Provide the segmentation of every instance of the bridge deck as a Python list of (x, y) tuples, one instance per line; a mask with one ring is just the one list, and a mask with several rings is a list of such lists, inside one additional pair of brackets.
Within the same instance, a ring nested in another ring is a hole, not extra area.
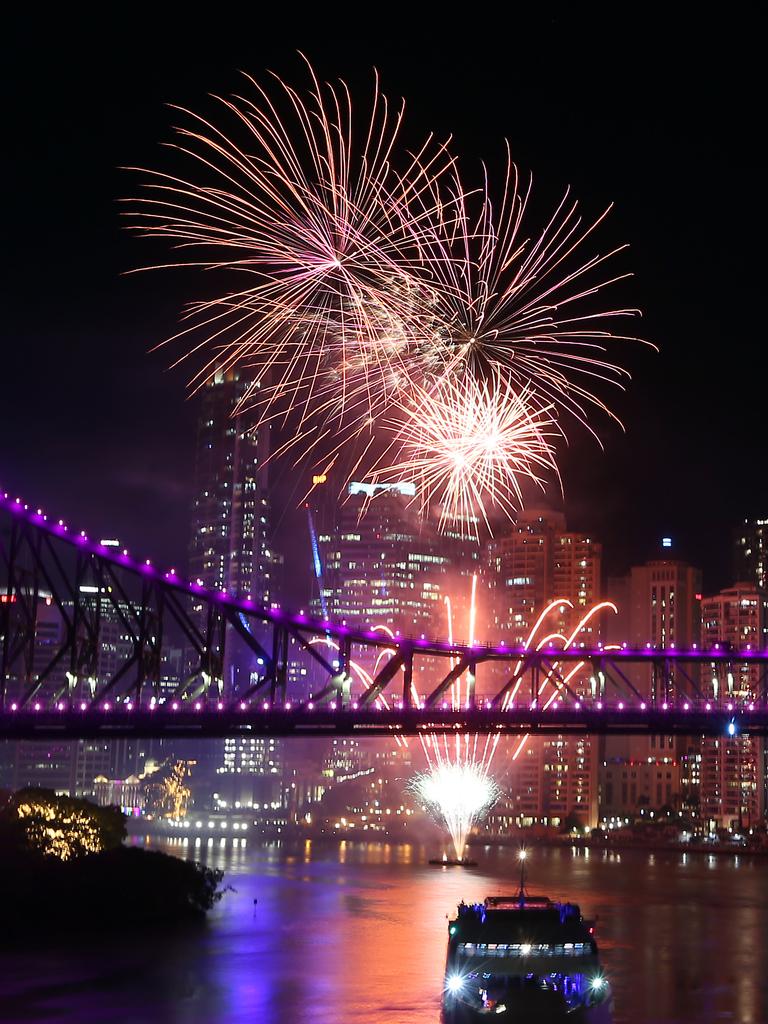
[(66, 739), (100, 737), (221, 737), (241, 735), (304, 736), (334, 735), (383, 737), (416, 736), (422, 733), (465, 732), (514, 734), (651, 734), (725, 736), (729, 734), (768, 735), (768, 705), (689, 703), (682, 705), (642, 706), (613, 703), (543, 708), (513, 707), (504, 710), (486, 706), (456, 710), (441, 708), (338, 708), (300, 704), (276, 707), (251, 704), (224, 705), (207, 701), (190, 704), (147, 706), (125, 705), (82, 709), (78, 707), (6, 709), (0, 713), (0, 737), (10, 739)]

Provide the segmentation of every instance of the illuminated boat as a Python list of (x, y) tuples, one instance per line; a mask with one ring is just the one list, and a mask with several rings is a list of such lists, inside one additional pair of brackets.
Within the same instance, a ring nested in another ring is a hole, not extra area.
[(545, 897), (530, 897), (522, 887), (517, 896), (488, 898), (481, 904), (460, 904), (456, 918), (450, 921), (443, 1003), (444, 1024), (487, 1020), (534, 1021), (538, 1024), (561, 1022), (568, 1024), (610, 1024), (612, 1017), (612, 996), (610, 986), (600, 966), (593, 925), (584, 919), (577, 904), (554, 902)]

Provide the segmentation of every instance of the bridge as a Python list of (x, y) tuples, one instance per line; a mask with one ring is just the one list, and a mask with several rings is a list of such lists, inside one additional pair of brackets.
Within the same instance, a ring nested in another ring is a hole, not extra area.
[[(133, 557), (110, 541), (97, 541), (7, 493), (0, 493), (0, 738), (222, 737), (243, 734), (388, 736), (454, 732), (560, 734), (768, 735), (768, 650), (734, 650), (722, 643), (707, 650), (579, 644), (563, 650), (553, 642), (533, 648), (390, 634), (375, 626), (360, 629), (280, 608), (259, 606), (250, 596), (217, 591)], [(252, 667), (245, 678), (230, 671), (234, 648), (246, 654)], [(291, 668), (300, 662), (309, 667), (297, 678)], [(185, 652), (181, 663), (171, 656), (181, 643)], [(748, 693), (740, 683), (746, 671), (751, 678)]]

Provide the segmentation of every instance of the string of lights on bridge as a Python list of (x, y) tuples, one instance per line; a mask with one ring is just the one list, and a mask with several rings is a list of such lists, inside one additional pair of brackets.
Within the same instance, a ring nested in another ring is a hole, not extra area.
[[(127, 549), (115, 553), (116, 541), (91, 541), (85, 531), (70, 530), (63, 519), (50, 520), (41, 508), (32, 508), (18, 497), (12, 499), (7, 492), (0, 492), (0, 506), (53, 535), (125, 569), (151, 576), (161, 577), (165, 583), (199, 598), (228, 604), (271, 622), (286, 620), (299, 627), (311, 627), (332, 636), (340, 636), (362, 643), (395, 648), (403, 644), (429, 647), (441, 652), (477, 651), (479, 658), (493, 653), (506, 658), (531, 653), (521, 645), (508, 645), (502, 640), (494, 644), (476, 642), (470, 645), (433, 638), (408, 636), (396, 631), (393, 638), (372, 629), (359, 630), (327, 619), (314, 619), (303, 612), (287, 613), (278, 604), (267, 608), (257, 606), (250, 596), (237, 597), (224, 590), (216, 590), (206, 587), (202, 580), (186, 581), (172, 567), (164, 572), (155, 568), (150, 559), (142, 560), (131, 558)], [(688, 648), (677, 648), (675, 644), (662, 648), (649, 642), (639, 646), (597, 643), (597, 647), (587, 647), (583, 642), (563, 651), (550, 642), (542, 650), (556, 654), (558, 661), (600, 657), (609, 654), (613, 657), (624, 654), (636, 657), (647, 652), (648, 660), (663, 658), (708, 661), (712, 657), (719, 661), (741, 662), (768, 661), (768, 648), (762, 650), (749, 644), (743, 649), (735, 650), (725, 643), (716, 643), (707, 649), (694, 643)]]

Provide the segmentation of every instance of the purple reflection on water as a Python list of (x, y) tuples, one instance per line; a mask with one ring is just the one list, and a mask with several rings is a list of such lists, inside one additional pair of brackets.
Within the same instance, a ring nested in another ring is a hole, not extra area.
[[(296, 844), (288, 847), (249, 845), (218, 839), (168, 843), (164, 848), (224, 868), (235, 892), (227, 894), (203, 928), (87, 941), (5, 951), (0, 984), (2, 1021), (177, 1024), (438, 1024), (446, 939), (446, 917), (460, 899), (474, 900), (510, 887), (518, 869), (514, 849), (475, 848), (479, 868), (458, 873), (425, 864), (440, 841), (424, 847), (381, 843)], [(528, 888), (576, 900), (588, 916), (597, 914), (602, 960), (616, 997), (615, 1024), (759, 1023), (768, 1020), (768, 991), (758, 956), (768, 941), (768, 895), (764, 883), (765, 862), (756, 859), (632, 851), (581, 850), (533, 847)]]

